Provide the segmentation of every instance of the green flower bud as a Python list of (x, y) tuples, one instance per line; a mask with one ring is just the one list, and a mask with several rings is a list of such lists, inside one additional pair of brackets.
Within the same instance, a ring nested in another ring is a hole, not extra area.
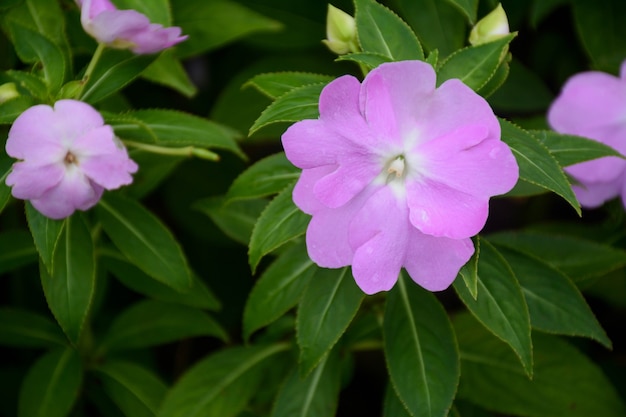
[(490, 42), (510, 34), (508, 20), (505, 12), (500, 3), (494, 10), (478, 21), (471, 31), (469, 39), (470, 44), (474, 45), (478, 45)]
[(331, 51), (339, 55), (346, 54), (352, 52), (359, 52), (356, 33), (356, 25), (354, 17), (335, 7), (329, 4), (327, 16), (327, 26), (326, 31), (327, 39), (322, 41)]
[(20, 95), (16, 88), (15, 84), (11, 82), (0, 85), (0, 104), (17, 97)]

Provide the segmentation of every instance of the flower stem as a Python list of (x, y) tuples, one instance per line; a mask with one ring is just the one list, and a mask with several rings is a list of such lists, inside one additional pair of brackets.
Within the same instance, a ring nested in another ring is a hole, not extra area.
[(79, 99), (82, 97), (84, 87), (87, 83), (97, 63), (100, 59), (103, 52), (106, 47), (106, 45), (102, 43), (98, 43), (98, 45), (91, 59), (80, 83), (80, 88), (76, 94), (76, 98)]
[(193, 156), (212, 161), (217, 161), (220, 159), (219, 155), (206, 149), (190, 146), (174, 148), (148, 144), (134, 141), (122, 140), (125, 145), (129, 146), (149, 152), (163, 155), (193, 157)]

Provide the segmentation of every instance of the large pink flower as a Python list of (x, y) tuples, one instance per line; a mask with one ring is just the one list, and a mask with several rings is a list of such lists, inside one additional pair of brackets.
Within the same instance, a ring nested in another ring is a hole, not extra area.
[(161, 24), (152, 24), (146, 16), (134, 10), (119, 10), (108, 0), (76, 0), (81, 8), (81, 22), (84, 30), (96, 39), (99, 43), (103, 43), (110, 47), (120, 49), (129, 49), (137, 54), (149, 54), (157, 52), (172, 46), (186, 39), (188, 36), (180, 36), (182, 30), (178, 27), (172, 27), (164, 28)]
[[(565, 84), (560, 94), (551, 105), (548, 114), (548, 121), (552, 128), (560, 133), (584, 136), (612, 147), (626, 156), (626, 60), (621, 65), (620, 77), (596, 71), (583, 72), (572, 77)], [(623, 203), (626, 207), (626, 161), (616, 157), (607, 157), (568, 166), (565, 170), (578, 181), (580, 185), (574, 185), (573, 189), (582, 206), (591, 208), (600, 206), (606, 201), (621, 195)]]
[(312, 216), (306, 235), (308, 254), (319, 266), (333, 268), (351, 265), (357, 284), (368, 294), (391, 289), (404, 266), (414, 281), (429, 290), (435, 291), (447, 288), (474, 252), (470, 237), (478, 233), (487, 221), (489, 197), (510, 191), (518, 179), (518, 166), (510, 150), (500, 139), (499, 123), (486, 101), (459, 80), (448, 80), (436, 89), (436, 74), (429, 64), (418, 60), (383, 64), (369, 73), (362, 84), (353, 76), (343, 76), (328, 84), (321, 93), (319, 105), (320, 117), (316, 120), (304, 120), (291, 126), (281, 138), (289, 161), (303, 170), (293, 194), (295, 205)]
[(6, 184), (12, 187), (13, 196), (20, 199), (30, 200), (34, 207), (46, 216), (55, 219), (65, 218), (73, 213), (76, 209), (87, 210), (99, 201), (104, 189), (114, 189), (132, 182), (131, 174), (137, 171), (137, 165), (129, 158), (125, 148), (115, 137), (112, 128), (105, 124), (100, 114), (88, 104), (73, 100), (62, 100), (55, 103), (54, 108), (46, 105), (37, 105), (28, 109), (16, 119), (9, 132), (6, 148), (7, 154), (21, 161), (14, 163), (11, 173), (6, 177)]

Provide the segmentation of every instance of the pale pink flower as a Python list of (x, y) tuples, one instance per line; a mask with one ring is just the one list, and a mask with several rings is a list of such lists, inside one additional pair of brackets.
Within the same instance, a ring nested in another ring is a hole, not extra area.
[[(573, 76), (566, 82), (560, 94), (552, 104), (548, 112), (548, 122), (556, 132), (586, 137), (612, 147), (622, 154), (626, 155), (626, 60), (621, 64), (620, 77), (597, 71), (584, 72)], [(622, 201), (626, 207), (626, 160), (616, 157), (605, 157), (569, 166), (564, 170), (580, 184), (574, 184), (573, 189), (582, 206), (590, 208), (598, 207), (607, 201), (621, 195)]]
[(108, 0), (75, 0), (81, 7), (81, 22), (84, 30), (99, 42), (113, 48), (122, 49), (128, 49), (137, 54), (148, 54), (155, 53), (172, 46), (185, 40), (188, 36), (181, 36), (181, 29), (177, 27), (169, 27), (165, 28), (159, 24), (151, 23), (146, 16), (134, 10), (119, 10)]
[(414, 281), (429, 290), (434, 291), (446, 289), (475, 251), (470, 238), (482, 229), (487, 219), (489, 197), (509, 191), (518, 180), (518, 166), (509, 148), (500, 139), (500, 126), (488, 103), (459, 80), (448, 80), (436, 89), (436, 74), (429, 64), (418, 60), (383, 64), (369, 73), (362, 84), (353, 76), (343, 76), (328, 84), (321, 93), (319, 104), (320, 119), (300, 121), (291, 126), (281, 138), (288, 160), (303, 170), (293, 194), (295, 205), (312, 216), (306, 235), (309, 256), (319, 266), (333, 268), (351, 265), (356, 282), (364, 292), (371, 294), (392, 288), (403, 266)]
[(7, 154), (21, 161), (13, 164), (12, 170), (6, 179), (6, 184), (12, 187), (13, 197), (30, 201), (36, 209), (46, 216), (55, 219), (65, 218), (73, 213), (76, 209), (86, 210), (95, 205), (101, 197), (105, 188), (109, 190), (132, 183), (131, 173), (137, 172), (137, 165), (129, 158), (125, 148), (115, 137), (112, 128), (105, 124), (100, 114), (88, 104), (74, 100), (62, 100), (55, 103), (54, 108), (47, 105), (36, 105), (26, 110), (16, 119), (9, 132), (6, 148)]

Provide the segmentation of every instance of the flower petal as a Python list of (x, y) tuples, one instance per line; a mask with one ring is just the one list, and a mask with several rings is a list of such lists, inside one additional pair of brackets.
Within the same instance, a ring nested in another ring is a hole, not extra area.
[(292, 194), (294, 203), (304, 212), (308, 214), (313, 214), (319, 211), (328, 209), (315, 196), (313, 190), (316, 183), (322, 178), (335, 170), (337, 166), (329, 165), (325, 165), (316, 168), (306, 169), (303, 170), (295, 186)]
[(368, 149), (375, 149), (378, 145), (378, 141), (367, 124), (359, 107), (359, 98), (361, 85), (355, 77), (349, 75), (345, 75), (334, 80), (327, 85), (322, 91), (320, 95), (319, 104), (320, 120), (326, 125), (328, 129), (343, 137), (345, 141), (349, 141), (358, 146)]
[(56, 132), (55, 126), (59, 126), (60, 122), (52, 107), (45, 105), (36, 105), (23, 112), (15, 121), (11, 127), (6, 144), (6, 151), (9, 156), (19, 159), (24, 160), (28, 159), (31, 164), (44, 165), (61, 161), (65, 157), (66, 149), (62, 144), (60, 139)]
[(605, 142), (597, 130), (608, 126), (623, 125), (626, 117), (626, 82), (614, 76), (601, 72), (591, 71), (578, 74), (570, 78), (564, 86), (560, 94), (552, 104), (548, 112), (548, 121), (552, 128), (559, 132), (590, 137)]
[(343, 157), (337, 169), (319, 180), (314, 187), (314, 194), (318, 200), (328, 207), (332, 208), (336, 208), (345, 204), (358, 194), (379, 175), (380, 163), (378, 163), (373, 156), (365, 154), (348, 154)]
[(133, 161), (129, 159), (126, 149), (117, 145), (114, 139), (114, 135), (111, 127), (107, 125), (99, 128), (93, 129), (86, 134), (76, 140), (71, 150), (77, 156), (79, 169), (92, 180), (106, 189), (114, 189), (132, 183), (133, 177), (129, 174), (136, 172), (138, 167)]
[(327, 123), (320, 120), (304, 120), (290, 126), (282, 136), (282, 144), (287, 157), (291, 163), (300, 168), (310, 168), (337, 163), (339, 156), (359, 147), (346, 139), (328, 127)]
[(420, 174), (432, 181), (444, 184), (452, 188), (474, 196), (487, 198), (507, 192), (513, 188), (519, 178), (519, 169), (516, 161), (509, 147), (498, 138), (488, 137), (490, 133), (484, 125), (468, 125), (457, 129), (446, 135), (430, 141), (418, 146), (415, 152), (420, 155), (420, 161), (422, 165), (417, 168)]
[(483, 197), (476, 197), (458, 190), (451, 188), (444, 184), (425, 179), (421, 181), (408, 182), (406, 186), (407, 190), (407, 201), (410, 213), (409, 217), (412, 224), (423, 233), (438, 237), (446, 237), (454, 239), (464, 239), (475, 235), (484, 227), (488, 214), (488, 199)]
[(480, 125), (485, 126), (489, 132), (488, 137), (495, 138), (500, 138), (500, 127), (496, 117), (486, 100), (477, 94), (470, 88), (457, 79), (449, 79), (437, 88), (433, 94), (419, 104), (415, 111), (418, 129), (416, 143), (422, 143), (445, 136), (465, 126)]
[(132, 43), (132, 38), (141, 31), (147, 30), (150, 25), (149, 19), (144, 15), (134, 10), (106, 10), (94, 17), (85, 29), (89, 33), (99, 42), (114, 46), (116, 42), (120, 44), (128, 43)]
[(57, 101), (54, 105), (54, 110), (56, 119), (56, 123), (49, 127), (57, 138), (61, 138), (61, 142), (69, 145), (77, 138), (81, 136), (86, 132), (104, 125), (104, 121), (101, 115), (98, 111), (88, 104), (80, 101), (70, 99)]
[(578, 185), (573, 185), (572, 188), (578, 200), (583, 207), (590, 208), (595, 208), (599, 207), (604, 203), (618, 196), (622, 193), (623, 185), (623, 175), (614, 181), (599, 183), (593, 183)]
[(12, 187), (11, 193), (15, 198), (28, 200), (39, 198), (49, 189), (56, 186), (62, 179), (65, 174), (65, 168), (63, 163), (43, 165), (33, 165), (26, 162), (18, 162), (13, 165), (12, 170), (6, 178), (6, 184)]
[(445, 289), (453, 282), (462, 266), (470, 259), (475, 250), (471, 239), (453, 239), (431, 236), (421, 233), (417, 230), (411, 229), (404, 266), (411, 277), (417, 284), (430, 291), (440, 291)]
[(383, 64), (371, 71), (363, 82), (360, 98), (361, 111), (365, 116), (370, 127), (379, 133), (384, 135), (386, 140), (401, 145), (402, 139), (415, 130), (416, 120), (416, 112), (435, 91), (436, 74), (431, 65), (421, 61), (402, 61)]
[(397, 199), (389, 187), (380, 187), (375, 193), (370, 196), (351, 222), (349, 230), (350, 245), (355, 249), (352, 264), (352, 272), (359, 287), (367, 294), (390, 290), (396, 282), (404, 261), (407, 246), (408, 232), (411, 227), (407, 218), (407, 208), (405, 202)]
[(74, 167), (67, 170), (65, 175), (60, 183), (43, 194), (40, 198), (31, 200), (31, 202), (35, 208), (48, 217), (55, 219), (61, 219), (70, 215), (77, 209), (85, 210), (91, 207), (97, 203), (102, 195), (103, 189), (98, 186), (94, 186), (82, 173), (78, 168)]
[(181, 27), (169, 27), (165, 28), (161, 25), (157, 24), (150, 24), (149, 27), (144, 30), (138, 32), (131, 37), (130, 41), (137, 46), (131, 48), (132, 51), (137, 54), (150, 54), (155, 53), (170, 47), (187, 39), (188, 35), (181, 36)]

